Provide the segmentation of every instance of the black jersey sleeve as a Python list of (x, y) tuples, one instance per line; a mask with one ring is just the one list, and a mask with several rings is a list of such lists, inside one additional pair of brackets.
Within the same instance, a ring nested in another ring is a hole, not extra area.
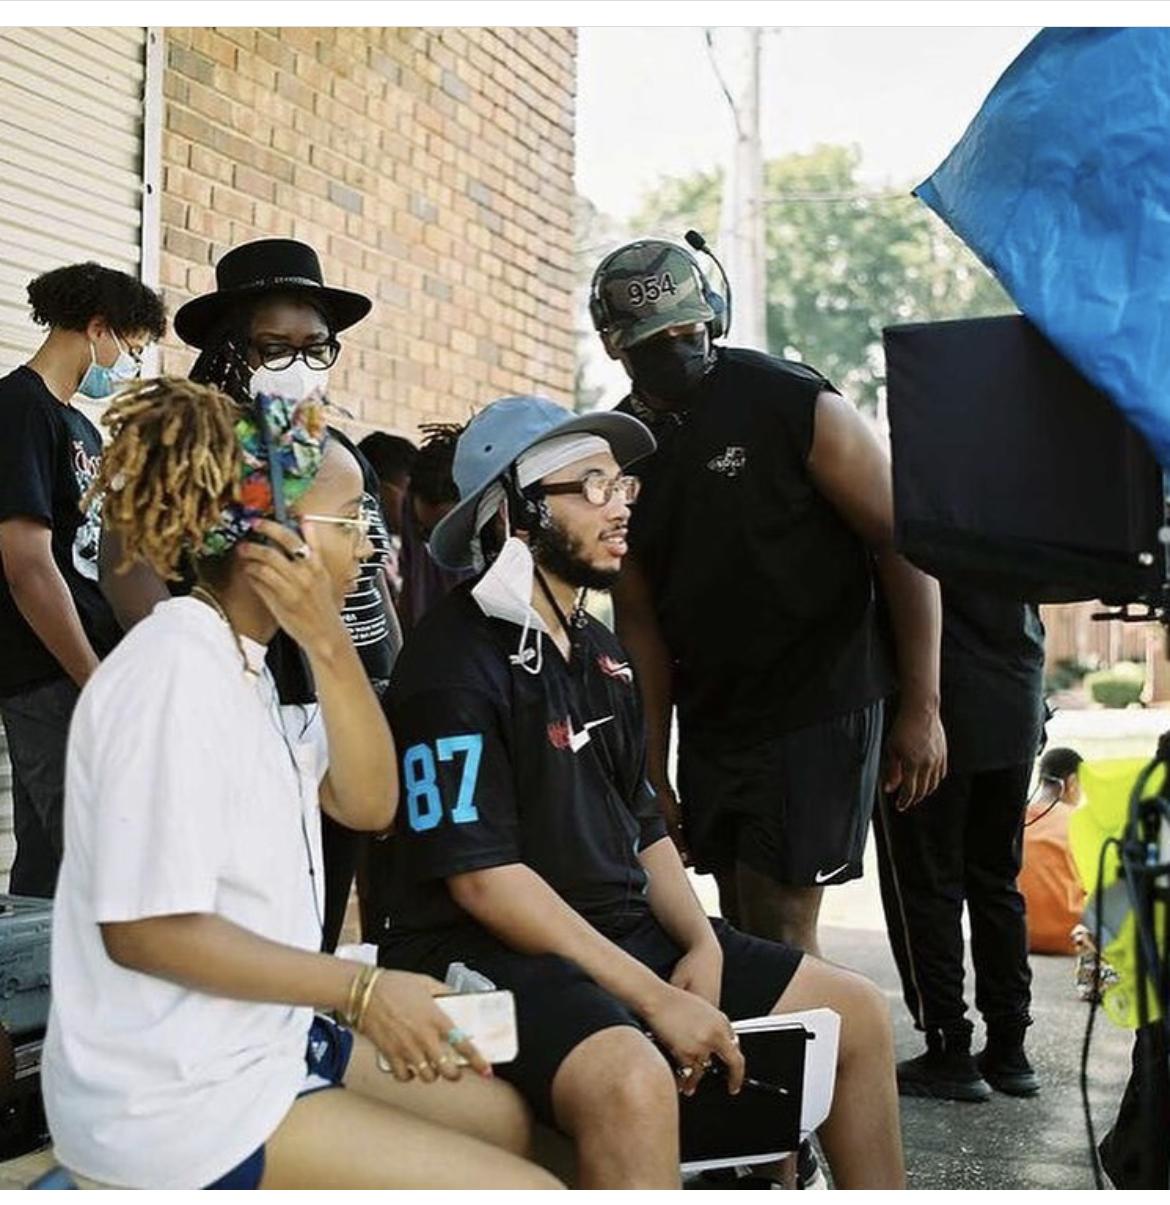
[(485, 692), (462, 688), (431, 690), (412, 695), (393, 708), (392, 723), (399, 757), (400, 803), (394, 831), (407, 844), (405, 861), (417, 882), (520, 861), (517, 812), (512, 770), (499, 704)]
[(647, 779), (643, 777), (635, 793), (633, 804), (634, 813), (639, 823), (639, 848), (644, 850), (668, 834), (666, 824), (660, 809), (657, 795)]

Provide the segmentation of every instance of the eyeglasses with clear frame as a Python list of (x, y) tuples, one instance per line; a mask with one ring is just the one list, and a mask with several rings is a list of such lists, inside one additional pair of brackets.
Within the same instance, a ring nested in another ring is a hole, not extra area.
[(347, 528), (355, 544), (359, 544), (368, 537), (374, 516), (370, 510), (364, 507), (357, 516), (346, 516), (326, 515), (311, 513), (300, 515), (301, 519), (314, 522), (342, 526)]
[(596, 471), (575, 482), (540, 484), (540, 492), (546, 496), (580, 494), (592, 505), (598, 507), (606, 505), (616, 495), (625, 506), (632, 506), (640, 495), (641, 479), (631, 475), (620, 475), (610, 479)]

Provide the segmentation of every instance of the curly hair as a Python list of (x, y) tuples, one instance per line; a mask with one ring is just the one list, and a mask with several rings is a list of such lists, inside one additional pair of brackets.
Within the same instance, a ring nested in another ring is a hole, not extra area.
[(146, 561), (163, 579), (179, 578), (178, 567), (184, 554), (199, 549), (207, 532), (214, 527), (225, 507), (237, 497), (243, 459), (234, 428), (240, 409), (220, 391), (179, 378), (163, 377), (136, 383), (119, 394), (100, 419), (112, 434), (98, 473), (82, 502), (83, 509), (104, 495), (103, 521), (122, 536), (125, 556), (117, 571), (123, 572), (137, 560)]
[(165, 308), (161, 299), (152, 289), (126, 273), (90, 262), (53, 269), (37, 277), (26, 286), (34, 323), (46, 327), (56, 327), (74, 331), (84, 331), (92, 319), (100, 316), (119, 334), (145, 332), (158, 340), (166, 330)]
[(419, 426), (424, 438), (412, 464), (410, 484), (411, 492), (432, 505), (459, 501), (459, 492), (452, 475), (452, 470), (457, 441), (464, 429), (464, 425), (447, 423), (430, 423)]

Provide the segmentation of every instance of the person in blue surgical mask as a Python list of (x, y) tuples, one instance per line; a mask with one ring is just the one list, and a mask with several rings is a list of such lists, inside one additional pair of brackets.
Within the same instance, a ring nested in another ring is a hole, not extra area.
[(97, 582), (101, 515), (96, 504), (83, 513), (78, 505), (100, 466), (102, 443), (98, 430), (75, 403), (80, 398), (102, 400), (139, 375), (142, 353), (165, 329), (164, 307), (157, 293), (130, 275), (90, 262), (57, 268), (34, 279), (27, 288), (33, 321), (49, 333), (30, 360), (0, 379), (0, 674), (0, 710), (12, 765), (16, 854), (9, 886), (13, 894), (52, 897), (62, 850), (62, 806), (66, 734), (78, 692), (121, 633)]

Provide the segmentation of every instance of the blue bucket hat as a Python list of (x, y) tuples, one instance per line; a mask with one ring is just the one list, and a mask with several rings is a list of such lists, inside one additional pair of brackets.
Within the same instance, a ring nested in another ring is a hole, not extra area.
[(478, 504), (485, 490), (529, 449), (551, 437), (577, 433), (593, 434), (607, 440), (615, 458), (622, 467), (654, 451), (657, 443), (647, 427), (635, 417), (609, 410), (576, 415), (546, 398), (534, 396), (516, 396), (495, 400), (474, 416), (458, 439), (453, 462), (453, 476), (461, 501), (434, 527), (429, 543), (430, 553), (439, 564), (454, 571), (472, 566), (471, 543)]

